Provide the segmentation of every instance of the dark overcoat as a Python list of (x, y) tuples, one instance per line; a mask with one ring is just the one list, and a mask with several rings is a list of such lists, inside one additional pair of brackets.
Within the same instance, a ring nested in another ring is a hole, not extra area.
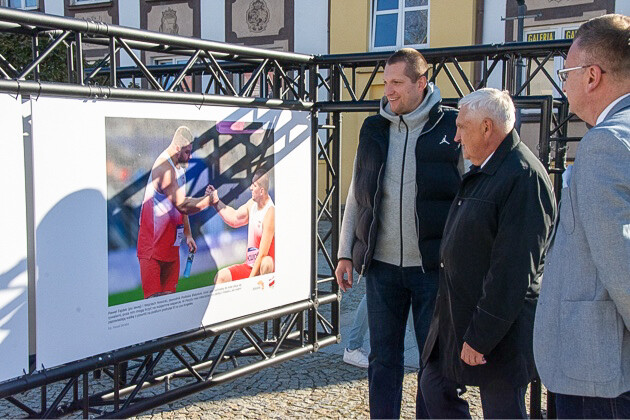
[[(516, 387), (526, 385), (535, 373), (532, 348), (533, 323), (543, 265), (543, 260), (555, 216), (555, 201), (550, 180), (541, 163), (520, 139), (516, 131), (512, 130), (480, 171), (465, 174), (456, 197), (450, 209), (440, 250), (440, 281), (435, 311), (423, 354), (424, 364), (431, 357), (439, 357), (439, 367), (444, 376), (463, 385), (483, 385), (496, 380), (504, 381)], [(460, 357), (464, 341), (486, 357), (486, 365), (470, 366), (464, 363)]]

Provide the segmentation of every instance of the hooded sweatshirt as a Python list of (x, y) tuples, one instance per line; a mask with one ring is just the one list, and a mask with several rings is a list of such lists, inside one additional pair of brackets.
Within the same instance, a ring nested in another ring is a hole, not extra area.
[(416, 179), (416, 144), (419, 136), (429, 117), (429, 112), (433, 106), (441, 100), (439, 89), (429, 82), (423, 102), (409, 114), (397, 115), (392, 112), (386, 98), (381, 99), (380, 115), (390, 121), (388, 154), (385, 166), (382, 187), (382, 201), (378, 216), (379, 228), (375, 246), (374, 259), (394, 265), (405, 267), (422, 265), (422, 259), (418, 246), (416, 211), (415, 207), (417, 190)]
[[(378, 216), (379, 226), (373, 259), (403, 267), (423, 265), (418, 245), (417, 223), (415, 206), (416, 198), (416, 155), (415, 151), (417, 140), (428, 118), (431, 108), (441, 100), (440, 90), (429, 82), (423, 102), (412, 112), (399, 116), (392, 112), (386, 98), (381, 99), (380, 115), (390, 121), (388, 153), (381, 187), (383, 194)], [(338, 257), (351, 259), (357, 205), (354, 195), (354, 182), (351, 182), (341, 231)]]

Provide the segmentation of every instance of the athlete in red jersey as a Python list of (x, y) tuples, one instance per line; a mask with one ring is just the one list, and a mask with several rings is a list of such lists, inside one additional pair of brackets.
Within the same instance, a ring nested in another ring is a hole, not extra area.
[(237, 209), (228, 206), (218, 199), (217, 193), (213, 186), (208, 186), (205, 192), (213, 197), (212, 202), (216, 201), (215, 208), (225, 223), (232, 227), (240, 227), (248, 224), (248, 241), (245, 263), (230, 266), (219, 270), (215, 278), (215, 284), (223, 283), (273, 272), (275, 268), (275, 245), (274, 241), (275, 223), (275, 208), (272, 200), (268, 193), (269, 189), (269, 175), (261, 170), (257, 170), (254, 175), (250, 189), (253, 197)]
[(179, 276), (179, 247), (181, 240), (185, 239), (190, 252), (195, 252), (197, 247), (192, 235), (187, 215), (203, 210), (212, 204), (211, 197), (207, 194), (199, 198), (185, 197), (185, 169), (192, 153), (193, 137), (188, 127), (182, 126), (177, 129), (169, 146), (159, 156), (154, 163), (148, 181), (140, 214), (137, 249), (141, 273), (141, 279), (145, 299), (175, 292)]

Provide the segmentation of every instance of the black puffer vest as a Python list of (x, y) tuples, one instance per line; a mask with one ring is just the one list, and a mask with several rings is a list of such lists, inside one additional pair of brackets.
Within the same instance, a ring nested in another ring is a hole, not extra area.
[[(455, 122), (458, 112), (454, 109), (442, 106), (439, 102), (430, 111), (429, 118), (416, 142), (416, 213), (419, 247), (425, 271), (437, 270), (439, 261), (439, 248), (446, 219), (451, 203), (457, 192), (461, 178), (457, 167), (460, 154), (460, 145), (454, 141), (456, 129)], [(390, 121), (379, 115), (367, 117), (361, 128), (357, 153), (354, 183), (354, 194), (358, 205), (352, 253), (353, 268), (364, 277), (371, 262), (378, 232), (378, 213), (382, 196), (381, 187), (388, 150)]]

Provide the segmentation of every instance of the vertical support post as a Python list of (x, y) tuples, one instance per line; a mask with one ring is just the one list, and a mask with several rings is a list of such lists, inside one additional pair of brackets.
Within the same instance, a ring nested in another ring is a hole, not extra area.
[(84, 372), (83, 375), (82, 399), (82, 410), (83, 418), (87, 420), (89, 413), (89, 399), (88, 378), (89, 380), (88, 372)]
[(549, 171), (550, 161), (550, 129), (551, 125), (553, 108), (552, 104), (553, 98), (549, 96), (541, 103), (541, 117), (540, 121), (539, 144), (538, 146), (539, 150), (539, 159), (547, 171)]
[(116, 67), (117, 69), (116, 46), (116, 41), (115, 37), (111, 37), (109, 46), (110, 62), (110, 87), (117, 87), (117, 72)]
[(282, 89), (281, 88), (282, 79), (279, 70), (275, 67), (273, 74), (273, 75), (272, 98), (277, 99), (282, 99), (281, 96)]
[[(300, 100), (304, 100), (305, 96), (306, 84), (305, 76), (306, 72), (304, 63), (300, 65), (299, 76), (299, 81), (300, 79), (298, 94), (299, 94), (299, 98), (295, 98), (295, 99)], [(312, 80), (310, 80), (310, 84), (312, 88)], [(315, 100), (311, 98), (311, 102), (315, 102)], [(313, 92), (311, 89), (311, 93)]]
[[(567, 149), (568, 145), (566, 141), (562, 140), (556, 140), (554, 163), (554, 168), (565, 170), (566, 166)], [(554, 173), (554, 188), (557, 201), (559, 204), (562, 187), (562, 173)], [(565, 121), (568, 115), (568, 102), (564, 101), (558, 108), (558, 121)], [(563, 126), (559, 128), (557, 136), (563, 139), (567, 137), (568, 133), (568, 120)], [(555, 410), (555, 403), (554, 408)]]
[(67, 81), (68, 83), (72, 83), (74, 79), (74, 62), (73, 43), (68, 41), (66, 51), (67, 74)]
[[(341, 134), (342, 124), (340, 112), (336, 111), (332, 113), (332, 123), (333, 127), (331, 144), (332, 148), (332, 164), (334, 172), (331, 176), (330, 188), (333, 189), (331, 204), (332, 226), (332, 245), (331, 250), (333, 262), (337, 264), (338, 247), (340, 227), (341, 214), (340, 191), (341, 183), (340, 179), (341, 175)], [(331, 319), (333, 326), (333, 334), (340, 336), (340, 316), (341, 318), (340, 305), (341, 295), (337, 281), (332, 281), (332, 292), (337, 294), (337, 300), (331, 304)], [(344, 70), (333, 68), (333, 76), (331, 80), (332, 100), (338, 102), (342, 100), (342, 80), (340, 72)]]
[[(318, 120), (320, 112), (314, 107), (311, 111), (311, 209), (310, 214), (311, 222), (311, 270), (310, 274), (311, 290), (311, 299), (316, 305), (308, 311), (308, 336), (309, 344), (313, 345), (316, 352), (318, 349), (317, 324), (318, 300), (318, 269), (317, 265), (318, 245), (317, 203), (318, 185), (317, 173), (318, 157), (318, 146), (317, 137), (319, 125)], [(317, 79), (318, 65), (311, 65), (309, 69), (309, 95), (311, 102), (317, 102), (318, 97), (317, 93)], [(304, 83), (305, 85), (303, 66), (300, 70), (301, 75), (300, 80), (300, 97), (304, 98)]]
[(40, 402), (41, 412), (42, 414), (46, 412), (47, 410), (47, 390), (46, 385), (41, 386), (41, 391), (40, 398), (41, 396)]
[(84, 85), (84, 77), (83, 58), (82, 37), (82, 33), (76, 31), (75, 35), (76, 55), (75, 59), (76, 63), (75, 68), (76, 66), (76, 82), (80, 85)]
[(115, 363), (114, 368), (114, 411), (118, 411), (120, 408), (120, 365), (119, 363)]
[(555, 419), (557, 418), (556, 405), (555, 401), (556, 399), (555, 394), (547, 390), (547, 419)]
[[(32, 38), (32, 57), (33, 61), (37, 59), (39, 56), (39, 38), (37, 33), (35, 33)], [(34, 78), (35, 82), (40, 80), (40, 72), (39, 74), (40, 67), (38, 64), (33, 71)]]
[(530, 419), (542, 419), (541, 404), (541, 394), (542, 392), (540, 379), (537, 375), (532, 381), (530, 387)]

